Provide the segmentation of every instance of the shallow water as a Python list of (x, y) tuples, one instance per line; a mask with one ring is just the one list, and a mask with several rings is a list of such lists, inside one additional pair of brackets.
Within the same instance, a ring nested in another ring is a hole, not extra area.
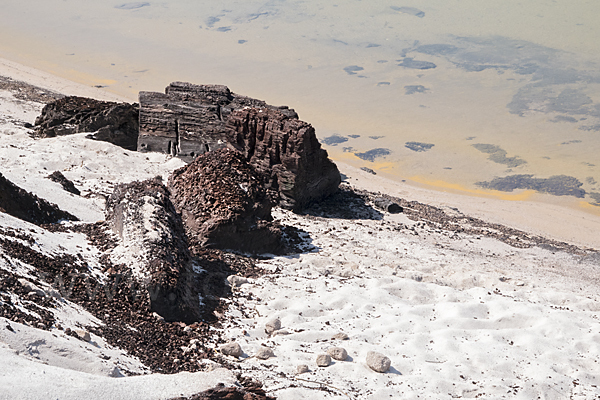
[(600, 205), (600, 26), (600, 1), (532, 0), (525, 2), (509, 0), (341, 1), (324, 4), (314, 1), (237, 1), (203, 2), (189, 0), (150, 2), (67, 0), (22, 1), (4, 0), (0, 21), (0, 56), (87, 84), (98, 85), (134, 99), (139, 90), (161, 90), (173, 80), (226, 84), (232, 91), (295, 108), (302, 119), (313, 123), (330, 156), (393, 178), (440, 188), (451, 186), (469, 193), (495, 193), (490, 189), (501, 189), (512, 196), (531, 189), (560, 196), (579, 206)]

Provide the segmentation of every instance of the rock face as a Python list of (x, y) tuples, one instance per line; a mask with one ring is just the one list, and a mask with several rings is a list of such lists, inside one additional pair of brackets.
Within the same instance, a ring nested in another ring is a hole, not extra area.
[(75, 96), (68, 96), (47, 104), (43, 109), (41, 115), (36, 118), (35, 125), (35, 137), (52, 137), (84, 132), (94, 133), (91, 137), (97, 140), (106, 141), (130, 150), (136, 150), (139, 127), (138, 107), (134, 104), (110, 102)]
[(0, 174), (0, 212), (5, 212), (15, 217), (29, 222), (35, 224), (49, 224), (56, 223), (61, 220), (66, 220), (77, 221), (78, 218), (69, 213), (62, 210), (56, 205), (38, 197), (35, 195), (22, 189), (15, 185)]
[(246, 162), (241, 153), (227, 148), (210, 152), (199, 157), (189, 165), (174, 171), (169, 180), (168, 185), (174, 205), (181, 214), (191, 245), (234, 250), (253, 253), (280, 253), (283, 249), (280, 227), (272, 222), (271, 207), (275, 202), (276, 194), (265, 189), (264, 177), (256, 171), (254, 167)]
[(189, 161), (209, 151), (226, 147), (229, 142), (242, 152), (248, 161), (269, 177), (267, 184), (280, 192), (280, 205), (289, 209), (300, 210), (310, 202), (335, 192), (341, 180), (337, 167), (328, 159), (326, 150), (322, 149), (310, 124), (300, 121), (295, 111), (285, 106), (271, 106), (260, 100), (234, 94), (224, 85), (197, 85), (175, 82), (166, 87), (165, 94), (152, 92), (140, 92), (140, 127), (137, 151), (156, 151), (174, 155)]
[(231, 127), (230, 140), (246, 156), (247, 160), (261, 171), (270, 176), (269, 185), (280, 193), (280, 205), (285, 208), (299, 211), (313, 201), (328, 196), (337, 190), (341, 177), (336, 165), (328, 159), (327, 152), (320, 146), (313, 127), (309, 124), (287, 115), (278, 110), (253, 108), (234, 111), (229, 118), (227, 126)]
[(181, 220), (169, 198), (169, 192), (158, 178), (141, 182), (119, 185), (107, 201), (107, 218), (114, 231), (135, 255), (136, 259), (129, 264), (133, 271), (134, 276), (147, 291), (150, 299), (150, 310), (159, 314), (167, 321), (182, 321), (190, 324), (199, 320), (199, 303), (192, 263), (187, 241)]

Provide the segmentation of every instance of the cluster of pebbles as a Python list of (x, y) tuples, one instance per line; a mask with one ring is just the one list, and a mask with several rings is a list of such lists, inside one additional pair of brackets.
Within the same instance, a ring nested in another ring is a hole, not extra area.
[[(339, 346), (332, 346), (327, 349), (326, 353), (318, 354), (315, 360), (316, 366), (324, 368), (330, 366), (334, 360), (339, 361), (347, 361), (349, 357), (347, 350)], [(367, 366), (372, 370), (376, 372), (383, 373), (387, 372), (391, 366), (391, 360), (386, 356), (378, 352), (368, 351), (365, 361)], [(237, 359), (244, 356), (245, 354), (241, 346), (238, 342), (232, 341), (220, 346), (219, 350), (223, 355), (233, 357)], [(282, 328), (281, 320), (278, 317), (267, 322), (264, 329), (265, 333), (270, 336), (286, 335), (291, 333)], [(262, 360), (266, 360), (276, 356), (270, 347), (262, 346), (251, 356), (246, 355), (245, 359), (252, 357)], [(300, 374), (310, 372), (310, 367), (304, 363), (297, 366), (296, 374)], [(342, 331), (332, 336), (332, 339), (339, 340), (349, 340), (349, 336)], [(231, 277), (227, 280), (233, 280)]]

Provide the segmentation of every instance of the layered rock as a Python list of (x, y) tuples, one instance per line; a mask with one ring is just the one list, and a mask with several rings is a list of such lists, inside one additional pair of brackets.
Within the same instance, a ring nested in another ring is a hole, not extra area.
[(300, 211), (311, 202), (330, 195), (337, 190), (341, 177), (336, 165), (328, 158), (327, 153), (321, 146), (316, 137), (315, 130), (310, 124), (289, 116), (278, 110), (251, 108), (231, 112), (228, 122), (230, 141), (245, 154), (246, 159), (260, 171), (269, 176), (269, 186), (280, 192), (280, 205), (285, 208)]
[(47, 104), (43, 109), (41, 115), (36, 118), (35, 125), (35, 137), (52, 137), (84, 132), (92, 133), (91, 138), (112, 143), (121, 147), (131, 150), (136, 150), (139, 127), (138, 107), (134, 104), (110, 102), (75, 96), (68, 96)]
[(238, 95), (221, 85), (195, 85), (175, 81), (166, 88), (165, 93), (140, 92), (140, 134), (138, 140), (138, 151), (157, 151), (174, 155), (189, 161), (202, 154), (232, 144), (245, 155), (246, 159), (269, 178), (267, 184), (280, 192), (281, 206), (299, 211), (312, 201), (322, 198), (336, 191), (341, 179), (335, 164), (328, 159), (326, 151), (322, 149), (310, 124), (300, 121), (295, 111), (285, 106), (271, 106), (260, 100)]
[(17, 218), (36, 224), (50, 224), (59, 222), (61, 220), (66, 220), (77, 221), (77, 218), (71, 214), (62, 210), (56, 205), (45, 200), (17, 186), (0, 174), (0, 212), (5, 212)]
[[(135, 278), (148, 292), (151, 311), (156, 312), (168, 321), (180, 321), (191, 323), (199, 320), (199, 299), (197, 293), (195, 275), (186, 237), (180, 217), (169, 198), (169, 191), (158, 178), (141, 182), (119, 185), (107, 201), (107, 218), (116, 234), (120, 237), (121, 243), (113, 252), (114, 263), (125, 262), (131, 268)], [(124, 254), (131, 259), (118, 259), (118, 253)]]
[(228, 137), (226, 123), (232, 111), (246, 107), (255, 107), (281, 109), (290, 116), (297, 117), (296, 113), (285, 106), (279, 107), (269, 106), (263, 101), (239, 95), (232, 93), (225, 85), (198, 85), (182, 82), (173, 82), (165, 89), (165, 93), (143, 91), (139, 93), (140, 113), (140, 126), (137, 151), (155, 151), (170, 154), (177, 156), (189, 162), (199, 155), (203, 154), (208, 151), (225, 147)]
[(243, 252), (258, 253), (277, 253), (283, 250), (280, 227), (272, 222), (271, 208), (276, 202), (276, 193), (265, 189), (265, 178), (251, 165), (247, 162), (242, 154), (234, 150), (226, 148), (204, 154), (187, 166), (177, 170), (171, 175), (168, 185), (174, 205), (181, 214), (191, 245), (214, 248), (229, 249)]

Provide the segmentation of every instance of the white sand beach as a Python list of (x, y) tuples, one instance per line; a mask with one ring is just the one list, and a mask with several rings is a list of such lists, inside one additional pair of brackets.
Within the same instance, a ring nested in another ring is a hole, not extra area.
[[(140, 361), (96, 337), (87, 345), (55, 329), (47, 331), (0, 319), (0, 399), (76, 398), (105, 399), (165, 399), (197, 393), (219, 384), (234, 385), (236, 371), (262, 381), (267, 394), (282, 399), (428, 399), (473, 398), (500, 399), (600, 399), (600, 253), (600, 215), (545, 202), (503, 200), (430, 190), (392, 181), (341, 163), (337, 164), (351, 187), (433, 205), (450, 214), (455, 213), (518, 229), (530, 236), (540, 236), (579, 247), (570, 251), (554, 246), (514, 247), (490, 236), (448, 231), (409, 217), (405, 213), (393, 214), (371, 208), (371, 214), (348, 219), (342, 216), (296, 214), (276, 208), (274, 219), (300, 230), (305, 239), (305, 252), (287, 256), (267, 256), (257, 262), (268, 273), (235, 286), (220, 328), (224, 336), (239, 343), (245, 354), (231, 362), (239, 366), (239, 371), (216, 369), (212, 371), (168, 375), (150, 374)], [(183, 162), (161, 154), (141, 154), (87, 138), (82, 134), (35, 140), (22, 123), (33, 123), (43, 104), (18, 99), (12, 91), (0, 91), (0, 173), (17, 185), (52, 202), (86, 222), (102, 220), (105, 198), (116, 184), (162, 175), (164, 179)], [(0, 213), (0, 236), (4, 240), (21, 240), (1, 232), (6, 231), (25, 232), (34, 238), (38, 251), (48, 254), (79, 252), (93, 268), (100, 252), (82, 235), (49, 231)], [(108, 100), (128, 101), (97, 89), (86, 87), (0, 59), (0, 75), (53, 91)], [(99, 323), (90, 314), (66, 301), (64, 309), (54, 316), (66, 327), (78, 328)], [(59, 170), (85, 194), (77, 197), (59, 189), (58, 185), (45, 178), (50, 172)], [(372, 371), (365, 362), (368, 351), (380, 352), (391, 360), (391, 368), (385, 374)], [(0, 248), (0, 268), (27, 277), (32, 266), (9, 258)], [(344, 347), (349, 357), (319, 368), (314, 360), (332, 347)], [(271, 335), (265, 334), (265, 324), (278, 317), (282, 326)], [(263, 361), (254, 356), (263, 347), (271, 348), (275, 356)], [(119, 370), (137, 371), (141, 376), (122, 376)], [(298, 365), (308, 365), (308, 372), (297, 374)], [(332, 338), (339, 333), (347, 334), (346, 340)]]

